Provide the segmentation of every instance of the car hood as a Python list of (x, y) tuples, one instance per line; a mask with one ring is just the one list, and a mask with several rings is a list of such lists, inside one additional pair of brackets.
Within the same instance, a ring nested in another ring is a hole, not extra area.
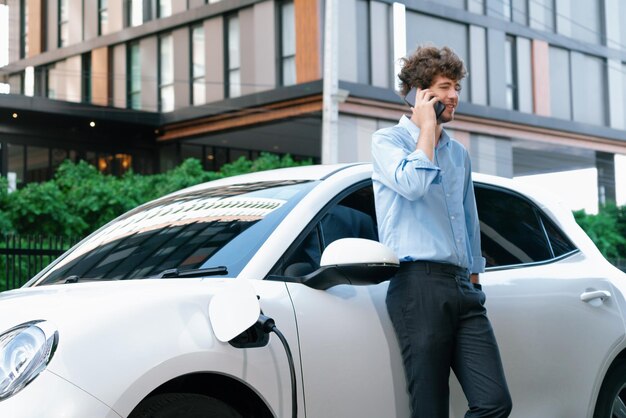
[(235, 279), (229, 278), (211, 278), (207, 279), (154, 279), (119, 281), (108, 281), (70, 284), (23, 288), (0, 293), (0, 332), (19, 324), (33, 320), (49, 320), (59, 327), (80, 322), (111, 321), (142, 311), (150, 312), (152, 308), (161, 310), (174, 306), (193, 306), (206, 316), (208, 311), (208, 304), (212, 296)]

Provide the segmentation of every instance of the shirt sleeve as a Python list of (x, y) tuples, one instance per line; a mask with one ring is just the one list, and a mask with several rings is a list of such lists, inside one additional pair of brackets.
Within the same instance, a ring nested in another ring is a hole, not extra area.
[(485, 271), (486, 259), (482, 256), (480, 234), (480, 226), (477, 209), (471, 172), (471, 161), (466, 149), (465, 151), (466, 169), (465, 175), (464, 196), (463, 205), (471, 252), (469, 255), (470, 273), (481, 273)]
[(402, 128), (393, 128), (374, 133), (372, 139), (372, 155), (375, 174), (382, 183), (409, 200), (417, 200), (424, 196), (428, 191), (430, 185), (437, 176), (440, 168), (431, 162), (424, 152), (419, 150), (408, 153), (403, 145), (400, 130), (405, 131), (405, 135), (411, 135)]

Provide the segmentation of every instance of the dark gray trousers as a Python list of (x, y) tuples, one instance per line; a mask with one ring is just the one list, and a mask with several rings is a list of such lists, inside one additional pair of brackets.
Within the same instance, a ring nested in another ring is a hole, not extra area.
[(485, 294), (471, 283), (467, 271), (451, 265), (436, 263), (415, 262), (401, 264), (399, 272), (391, 279), (386, 299), (387, 308), (396, 332), (402, 353), (411, 401), (412, 418), (449, 418), (449, 373), (452, 368), (467, 398), (469, 406), (465, 418), (503, 418), (509, 416), (512, 406), (496, 340), (484, 306)]

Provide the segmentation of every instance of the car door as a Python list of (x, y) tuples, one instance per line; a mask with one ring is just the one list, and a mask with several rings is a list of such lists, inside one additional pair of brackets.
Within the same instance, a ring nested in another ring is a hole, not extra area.
[[(594, 268), (547, 216), (535, 205), (521, 195), (493, 187), (477, 186), (476, 193), (481, 229), (483, 255), (487, 258), (487, 272), (480, 277), (487, 297), (486, 306), (499, 344), (506, 375), (513, 401), (512, 417), (586, 417), (589, 410), (596, 379), (611, 350), (624, 333), (623, 323), (616, 301), (610, 298), (581, 302), (581, 295), (600, 290), (615, 294), (608, 280), (595, 276)], [(467, 406), (455, 382), (453, 392), (453, 416), (460, 416)]]
[[(386, 310), (385, 299), (388, 281), (378, 285), (366, 286), (339, 285), (324, 291), (312, 289), (299, 283), (287, 283), (296, 316), (307, 417), (404, 417), (409, 415), (405, 375), (394, 331)], [(369, 180), (343, 192), (322, 211), (290, 248), (274, 270), (274, 274), (299, 276), (307, 274), (318, 267), (321, 253), (326, 246), (336, 239), (350, 237), (377, 239), (372, 187)]]

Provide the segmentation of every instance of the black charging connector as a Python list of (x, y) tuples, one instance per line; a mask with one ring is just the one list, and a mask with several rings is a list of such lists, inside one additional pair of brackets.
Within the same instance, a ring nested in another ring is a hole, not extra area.
[(261, 313), (256, 323), (256, 325), (260, 327), (263, 332), (268, 333), (272, 332), (277, 335), (284, 347), (288, 360), (290, 370), (292, 391), (292, 417), (297, 418), (297, 393), (296, 382), (295, 367), (291, 351), (287, 341), (283, 334), (279, 331), (275, 324), (275, 322), (272, 318), (268, 317)]

